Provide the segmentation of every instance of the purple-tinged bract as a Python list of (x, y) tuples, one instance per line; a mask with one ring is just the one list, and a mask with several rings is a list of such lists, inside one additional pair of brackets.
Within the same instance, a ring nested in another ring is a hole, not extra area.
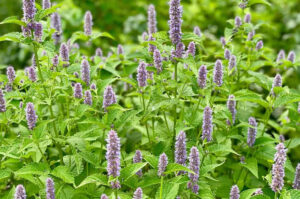
[(162, 153), (159, 158), (158, 171), (158, 175), (159, 177), (164, 176), (164, 173), (168, 164), (168, 158), (166, 154), (164, 153)]
[(84, 31), (87, 36), (90, 36), (92, 33), (92, 25), (93, 27), (92, 15), (90, 11), (88, 11), (85, 13), (84, 22)]
[(232, 186), (230, 193), (230, 199), (239, 199), (240, 197), (240, 193), (239, 189), (237, 185), (233, 185), (235, 186)]
[(36, 12), (35, 4), (35, 0), (23, 0), (23, 11), (25, 22), (29, 22), (33, 20), (34, 20), (34, 19)]
[(55, 192), (54, 183), (52, 179), (50, 178), (49, 177), (46, 181), (46, 199), (55, 199)]
[(259, 41), (258, 41), (256, 45), (256, 49), (257, 51), (263, 48), (263, 41), (261, 40)]
[(257, 129), (257, 123), (254, 117), (250, 117), (248, 121), (249, 125), (253, 126), (252, 127), (248, 127), (248, 131), (247, 142), (248, 146), (251, 147), (254, 145), (256, 139)]
[(154, 5), (150, 4), (152, 5), (149, 5), (148, 10), (148, 33), (150, 37), (152, 34), (157, 32), (157, 26), (156, 13)]
[(228, 98), (227, 103), (227, 107), (230, 112), (231, 112), (232, 118), (232, 124), (236, 123), (235, 122), (236, 112), (236, 104), (235, 97), (234, 95), (230, 95)]
[(28, 76), (31, 81), (34, 82), (37, 80), (36, 71), (34, 67), (32, 66), (28, 68)]
[(238, 29), (242, 24), (242, 21), (240, 17), (238, 16), (236, 16), (235, 19), (235, 25)]
[(43, 9), (47, 9), (51, 7), (51, 3), (50, 0), (43, 0), (43, 4), (41, 5), (43, 5)]
[(26, 193), (26, 191), (23, 185), (18, 185), (15, 190), (15, 192), (14, 199), (25, 199), (27, 198)]
[(60, 52), (61, 60), (66, 63), (63, 64), (64, 68), (65, 67), (69, 66), (69, 51), (68, 47), (64, 42), (62, 45), (61, 43)]
[[(106, 140), (107, 141), (106, 150), (107, 148), (106, 154), (107, 166), (107, 170), (108, 176), (110, 176), (114, 178), (117, 178), (120, 174), (120, 168), (121, 170), (120, 163), (120, 140), (117, 134), (114, 130), (110, 130), (110, 131)], [(112, 182), (111, 185), (113, 189), (119, 189), (121, 186), (118, 180), (116, 180)]]
[(214, 74), (213, 79), (214, 83), (216, 83), (216, 85), (220, 87), (221, 85), (222, 87), (223, 81), (223, 66), (221, 60), (217, 60), (215, 64), (214, 70)]
[(6, 102), (4, 96), (3, 91), (0, 87), (0, 112), (5, 112), (6, 110)]
[(245, 15), (244, 20), (245, 23), (250, 23), (251, 21), (251, 14), (249, 13)]
[(162, 58), (159, 50), (157, 49), (156, 48), (153, 54), (154, 64), (154, 65), (157, 70), (157, 74), (160, 74), (158, 73), (162, 72)]
[(293, 188), (299, 190), (300, 190), (300, 164), (299, 162), (296, 168), (295, 176), (293, 184)]
[(272, 180), (271, 187), (274, 192), (280, 192), (282, 189), (284, 185), (284, 180), (285, 172), (284, 167), (286, 159), (286, 150), (283, 143), (279, 143), (276, 147), (277, 152), (275, 154), (274, 159), (274, 163), (272, 167)]
[(142, 61), (139, 64), (137, 71), (137, 79), (139, 87), (145, 87), (147, 84), (147, 76), (146, 63)]
[(202, 132), (202, 140), (205, 140), (206, 138), (207, 142), (213, 141), (212, 140), (212, 133), (213, 129), (212, 118), (212, 111), (210, 107), (208, 106), (206, 107), (205, 108), (203, 113), (203, 117)]
[(76, 83), (74, 86), (74, 97), (80, 99), (83, 97), (82, 90), (82, 85), (80, 83)]
[(204, 89), (206, 86), (207, 74), (207, 70), (206, 65), (202, 65), (199, 69), (198, 74), (198, 84), (201, 89)]
[(83, 59), (81, 65), (81, 77), (82, 79), (86, 84), (88, 87), (90, 84), (90, 67), (89, 62), (85, 59)]
[(193, 31), (194, 33), (195, 34), (200, 37), (202, 36), (202, 34), (200, 28), (197, 26), (195, 26)]
[(10, 67), (7, 67), (7, 71), (6, 75), (7, 73), (7, 77), (8, 79), (10, 84), (11, 82), (11, 85), (14, 81), (16, 77), (14, 68), (12, 66), (8, 66)]
[(224, 54), (224, 58), (228, 60), (230, 59), (231, 53), (229, 49), (225, 49)]
[(200, 163), (199, 152), (197, 148), (196, 147), (192, 147), (190, 151), (189, 160), (189, 169), (191, 170), (196, 174), (190, 173), (189, 174), (189, 178), (190, 180), (188, 184), (188, 188), (192, 189), (192, 190), (196, 195), (198, 192), (198, 190), (199, 188), (197, 184), (198, 183), (199, 175)]
[(187, 157), (186, 144), (186, 135), (184, 131), (181, 131), (178, 135), (176, 139), (175, 148), (175, 162), (184, 166), (185, 166), (186, 161)]
[(280, 61), (285, 59), (285, 51), (284, 50), (280, 50), (277, 56), (276, 62), (278, 63), (282, 62)]
[(272, 95), (275, 96), (274, 88), (277, 87), (281, 87), (282, 85), (282, 78), (280, 74), (277, 74), (274, 79), (273, 82), (271, 92)]
[(43, 27), (41, 23), (36, 23), (35, 26), (34, 36), (36, 41), (39, 42), (41, 42), (43, 34)]
[(36, 112), (35, 112), (33, 103), (29, 102), (28, 104), (27, 102), (26, 109), (26, 118), (28, 126), (29, 129), (32, 130), (33, 130), (33, 129), (36, 125), (37, 120), (38, 116), (36, 114)]
[(169, 15), (170, 19), (168, 23), (169, 23), (169, 32), (170, 38), (173, 44), (176, 45), (181, 41), (182, 31), (181, 33), (182, 17), (182, 7), (180, 4), (180, 0), (170, 0), (169, 5)]
[[(142, 162), (143, 156), (142, 158), (142, 154), (140, 150), (136, 150), (135, 154), (133, 158), (133, 163), (138, 163)], [(142, 174), (142, 170), (140, 170), (135, 174), (138, 175), (140, 177), (141, 177), (143, 173)]]
[(91, 107), (92, 103), (92, 95), (90, 91), (88, 89), (86, 92), (85, 90), (85, 95), (84, 104), (90, 105)]
[(141, 188), (139, 186), (134, 193), (133, 198), (134, 199), (142, 199), (143, 197), (143, 192)]
[(293, 63), (295, 63), (295, 58), (296, 56), (294, 51), (290, 51), (288, 55), (287, 60)]
[(106, 112), (106, 108), (111, 105), (116, 103), (116, 97), (115, 92), (114, 92), (112, 87), (111, 86), (107, 86), (104, 92), (103, 101), (103, 107)]
[(188, 51), (187, 49), (188, 54), (192, 55), (194, 58), (196, 51), (195, 43), (194, 42), (190, 42), (188, 46)]

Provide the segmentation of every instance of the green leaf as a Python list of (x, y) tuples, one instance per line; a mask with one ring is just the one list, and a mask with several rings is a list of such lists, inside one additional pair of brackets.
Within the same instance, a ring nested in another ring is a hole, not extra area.
[(277, 96), (275, 101), (274, 103), (274, 107), (279, 107), (287, 104), (296, 102), (300, 101), (300, 95), (295, 93), (281, 93), (281, 94)]
[(222, 155), (226, 155), (228, 153), (235, 153), (233, 154), (240, 155), (229, 147), (231, 146), (228, 146), (219, 144), (215, 144), (210, 146), (209, 145), (208, 149), (210, 153), (213, 153)]
[(70, 171), (68, 167), (64, 166), (59, 166), (55, 168), (51, 173), (52, 175), (61, 179), (66, 183), (73, 183), (74, 185), (74, 177), (72, 173)]
[(109, 38), (113, 40), (115, 40), (115, 38), (110, 34), (106, 32), (99, 32), (97, 33), (93, 33), (91, 36), (92, 39), (94, 40), (100, 37), (104, 37)]
[(151, 154), (146, 154), (148, 153), (144, 154), (143, 152), (143, 158), (152, 166), (150, 167), (157, 168), (158, 164), (158, 158)]
[(100, 162), (98, 156), (96, 156), (96, 154), (86, 151), (83, 151), (77, 154), (80, 156), (86, 161), (94, 165), (94, 166), (98, 166), (99, 162)]
[(11, 173), (12, 172), (8, 169), (6, 168), (4, 169), (0, 169), (0, 180), (6, 179), (6, 178), (10, 177)]
[(257, 4), (264, 4), (270, 6), (272, 5), (266, 0), (250, 0), (248, 3), (249, 7), (250, 6)]
[(251, 197), (251, 199), (271, 199), (269, 196), (265, 195), (258, 195)]
[(97, 186), (102, 185), (108, 185), (108, 180), (106, 175), (100, 174), (94, 174), (92, 175), (91, 175), (85, 178), (80, 184), (80, 185), (76, 188), (81, 187), (88, 184), (95, 183)]
[(291, 198), (292, 199), (299, 199), (300, 197), (300, 190), (292, 189), (293, 190), (289, 190), (289, 191)]
[(0, 42), (3, 41), (9, 41), (20, 42), (22, 37), (23, 37), (21, 33), (17, 32), (10, 32), (12, 33), (8, 33), (0, 37)]
[(256, 158), (248, 158), (250, 159), (246, 160), (246, 164), (242, 164), (242, 166), (246, 168), (257, 178), (258, 178), (258, 164)]
[(240, 199), (250, 199), (252, 194), (258, 189), (256, 188), (252, 189), (250, 189), (243, 191), (240, 195)]
[(21, 26), (26, 26), (26, 23), (20, 20), (19, 20), (17, 16), (12, 16), (10, 17), (9, 17), (3, 20), (0, 24), (17, 24)]
[(235, 96), (237, 101), (246, 101), (253, 102), (259, 104), (264, 107), (269, 107), (269, 103), (262, 99), (260, 95), (259, 95), (254, 92), (247, 90), (243, 89), (245, 90), (240, 90), (236, 92), (235, 91)]
[(200, 173), (201, 175), (205, 175), (207, 173), (212, 171), (216, 168), (222, 165), (223, 164), (225, 163), (223, 162), (219, 164), (214, 164), (206, 165), (202, 167), (201, 166)]
[(194, 172), (186, 167), (176, 163), (171, 163), (169, 164), (168, 164), (165, 172), (163, 173), (166, 174), (167, 174), (180, 171), (185, 171), (190, 173), (194, 173)]
[(15, 172), (13, 172), (17, 175), (26, 175), (30, 174), (31, 175), (44, 175), (48, 173), (49, 172), (47, 164), (43, 163), (31, 163), (23, 167)]
[(128, 166), (121, 170), (120, 176), (120, 180), (121, 179), (125, 181), (127, 180), (134, 175), (141, 169), (147, 165), (149, 163), (136, 163), (134, 164), (128, 165)]

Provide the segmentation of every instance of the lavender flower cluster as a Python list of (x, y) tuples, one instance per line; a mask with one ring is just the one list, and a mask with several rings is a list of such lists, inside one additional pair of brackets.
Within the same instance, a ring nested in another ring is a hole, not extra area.
[(274, 159), (274, 163), (272, 167), (272, 180), (271, 187), (274, 192), (280, 192), (282, 189), (284, 185), (284, 180), (285, 172), (284, 167), (286, 159), (286, 151), (285, 147), (283, 143), (279, 143), (276, 147), (277, 152), (275, 154)]

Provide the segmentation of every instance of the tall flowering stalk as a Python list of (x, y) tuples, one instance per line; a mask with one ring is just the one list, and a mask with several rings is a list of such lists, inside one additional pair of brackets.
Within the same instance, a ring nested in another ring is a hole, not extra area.
[(103, 107), (105, 111), (107, 111), (106, 108), (111, 105), (116, 103), (116, 97), (115, 92), (114, 92), (112, 87), (111, 86), (107, 86), (104, 92), (103, 101)]
[(164, 173), (168, 164), (168, 158), (166, 154), (164, 153), (162, 153), (159, 158), (158, 171), (158, 175), (159, 177), (164, 176)]
[(188, 183), (188, 188), (192, 190), (193, 193), (197, 194), (199, 189), (198, 183), (199, 175), (200, 165), (199, 152), (197, 148), (196, 147), (192, 147), (190, 151), (189, 160), (189, 169), (193, 171), (196, 174), (190, 173), (189, 172), (189, 177), (190, 181)]
[(61, 25), (61, 18), (59, 14), (55, 12), (51, 16), (51, 28), (55, 29), (55, 33), (53, 33), (52, 38), (54, 39), (55, 43), (55, 45), (58, 45), (60, 43), (62, 30)]
[[(120, 173), (120, 168), (121, 170), (120, 163), (120, 140), (117, 134), (114, 130), (111, 130), (108, 134), (108, 136), (106, 140), (107, 142), (107, 147), (106, 145), (107, 150), (106, 154), (107, 166), (107, 170), (108, 176), (115, 178), (119, 177)], [(111, 185), (113, 189), (117, 189), (121, 188), (121, 186), (118, 180), (116, 180), (111, 182)]]
[(83, 59), (81, 65), (81, 77), (82, 79), (86, 84), (88, 87), (90, 84), (90, 66), (89, 62), (85, 59)]
[(85, 90), (85, 95), (84, 104), (90, 105), (91, 107), (92, 103), (92, 96), (91, 91), (87, 90), (86, 92)]
[(176, 46), (175, 54), (177, 58), (182, 58), (185, 50), (185, 45), (181, 42), (179, 42)]
[(192, 56), (194, 57), (196, 52), (196, 47), (194, 42), (190, 42), (188, 46), (188, 48), (187, 53)]
[(54, 183), (52, 179), (50, 178), (49, 177), (46, 181), (46, 199), (55, 199), (55, 192)]
[(25, 199), (27, 198), (26, 193), (26, 191), (23, 185), (17, 185), (16, 190), (15, 188), (15, 192), (14, 199)]
[(207, 71), (206, 65), (202, 65), (199, 69), (198, 74), (198, 84), (201, 89), (204, 89), (206, 87)]
[(295, 176), (293, 184), (293, 188), (296, 189), (300, 190), (300, 164), (299, 162), (296, 168)]
[(32, 66), (28, 68), (28, 78), (33, 82), (35, 82), (37, 79), (36, 71), (34, 67)]
[(231, 112), (232, 118), (232, 124), (236, 123), (235, 122), (236, 114), (236, 104), (235, 97), (234, 95), (230, 95), (228, 98), (227, 103), (227, 107), (230, 112)]
[(28, 22), (33, 21), (36, 13), (35, 2), (35, 0), (23, 0), (23, 10), (24, 18), (25, 22)]
[(7, 73), (7, 77), (8, 79), (10, 84), (12, 84), (14, 81), (16, 77), (14, 67), (10, 66), (8, 68), (7, 66), (7, 71), (6, 75)]
[(153, 54), (154, 64), (154, 65), (157, 70), (157, 74), (160, 74), (158, 73), (162, 72), (162, 57), (159, 50), (157, 49), (155, 49)]
[(274, 163), (272, 167), (272, 180), (271, 187), (274, 192), (280, 192), (282, 189), (284, 185), (284, 178), (285, 174), (284, 167), (286, 159), (286, 150), (283, 143), (279, 143), (276, 147), (277, 152), (275, 154), (274, 159)]
[(220, 87), (221, 85), (222, 87), (223, 81), (223, 66), (221, 60), (217, 60), (215, 64), (214, 71), (213, 81), (217, 84), (216, 85)]
[(66, 63), (63, 64), (64, 68), (65, 67), (69, 66), (69, 51), (68, 47), (64, 42), (62, 45), (61, 43), (60, 52), (61, 60)]
[(49, 0), (43, 0), (43, 4), (41, 5), (43, 5), (43, 9), (47, 9), (51, 7), (51, 1)]
[[(148, 51), (153, 53), (156, 48), (156, 46), (152, 44), (149, 43), (148, 47)], [(155, 39), (151, 34), (148, 39), (148, 41), (155, 41)]]
[(148, 10), (148, 33), (150, 37), (152, 34), (157, 32), (157, 26), (156, 13), (154, 5), (150, 4), (152, 5), (149, 5)]
[(35, 30), (34, 35), (35, 39), (37, 42), (41, 42), (42, 41), (43, 31), (43, 27), (41, 23), (36, 23), (35, 26)]
[(230, 199), (239, 199), (240, 197), (240, 193), (239, 189), (237, 185), (233, 185), (235, 186), (232, 186), (230, 193)]
[(184, 166), (185, 166), (186, 161), (187, 157), (186, 144), (186, 135), (184, 131), (181, 131), (178, 135), (176, 139), (175, 148), (175, 162)]
[(145, 87), (147, 84), (147, 76), (146, 63), (142, 61), (139, 64), (137, 71), (137, 79), (139, 87)]
[(139, 186), (134, 193), (133, 199), (142, 199), (143, 197), (143, 192), (141, 188)]
[(180, 4), (180, 0), (170, 0), (169, 5), (169, 15), (170, 19), (168, 23), (169, 23), (169, 32), (170, 38), (171, 40), (174, 45), (178, 44), (181, 40), (182, 32), (181, 33), (182, 15), (182, 7)]
[(33, 130), (33, 129), (36, 125), (37, 120), (38, 116), (36, 114), (36, 112), (35, 112), (33, 103), (29, 102), (28, 104), (27, 102), (26, 109), (26, 118), (28, 126), (29, 129), (32, 130)]
[[(143, 156), (142, 158), (142, 154), (140, 150), (136, 150), (135, 154), (133, 158), (133, 163), (138, 163), (142, 162)], [(140, 170), (135, 174), (138, 175), (140, 177), (143, 175), (142, 170)]]
[(256, 121), (254, 117), (250, 117), (248, 123), (249, 121), (249, 125), (253, 126), (251, 127), (249, 127), (248, 130), (247, 143), (249, 147), (252, 147), (254, 144), (256, 139), (257, 129), (257, 125)]
[(80, 99), (83, 97), (82, 90), (82, 85), (80, 83), (76, 83), (74, 86), (74, 92), (73, 90), (74, 94), (74, 97)]
[(205, 108), (203, 113), (203, 117), (202, 132), (202, 140), (205, 140), (206, 138), (207, 142), (213, 141), (212, 140), (212, 133), (213, 129), (212, 118), (212, 111), (210, 107), (208, 106), (206, 107)]
[(3, 91), (0, 87), (0, 112), (5, 112), (6, 110), (6, 102), (4, 96)]
[(92, 25), (93, 27), (92, 15), (90, 11), (88, 11), (85, 13), (84, 22), (84, 31), (87, 36), (90, 36), (92, 33)]
[(225, 49), (224, 54), (224, 58), (228, 60), (230, 59), (231, 55), (231, 53), (229, 49)]

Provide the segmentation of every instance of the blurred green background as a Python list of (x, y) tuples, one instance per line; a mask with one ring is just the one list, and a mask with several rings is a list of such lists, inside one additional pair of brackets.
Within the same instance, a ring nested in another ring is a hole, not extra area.
[[(83, 15), (88, 9), (92, 12), (94, 19), (94, 28), (104, 32), (108, 32), (116, 38), (116, 41), (104, 39), (95, 43), (89, 54), (93, 54), (95, 46), (101, 46), (106, 54), (111, 46), (115, 46), (119, 43), (136, 43), (139, 35), (146, 31), (147, 19), (147, 6), (152, 3), (156, 6), (158, 23), (158, 30), (168, 30), (168, 0), (138, 0), (134, 1), (130, 0), (73, 0), (53, 1), (51, 2), (63, 3), (63, 7), (59, 11), (62, 17), (65, 42), (73, 32), (83, 29)], [(288, 51), (295, 50), (299, 58), (300, 44), (300, 15), (299, 10), (300, 4), (300, 0), (269, 0), (271, 6), (260, 4), (251, 7), (252, 20), (256, 24), (261, 24), (257, 32), (264, 34), (264, 44), (271, 47), (277, 52), (281, 49)], [(184, 9), (183, 16), (183, 31), (192, 31), (194, 26), (198, 25), (207, 37), (212, 38), (220, 38), (224, 33), (225, 27), (229, 25), (226, 21), (233, 18), (237, 15), (241, 15), (243, 11), (238, 6), (241, 0), (182, 0), (182, 4)], [(12, 65), (16, 68), (23, 68), (30, 64), (31, 50), (27, 47), (20, 48), (19, 44), (14, 44), (10, 42), (0, 43), (0, 65)], [(22, 0), (12, 0), (8, 1), (0, 0), (0, 21), (9, 16), (17, 16), (22, 17)], [(21, 31), (17, 25), (3, 24), (0, 29), (0, 35), (14, 31)], [(43, 0), (37, 0), (38, 4)]]

